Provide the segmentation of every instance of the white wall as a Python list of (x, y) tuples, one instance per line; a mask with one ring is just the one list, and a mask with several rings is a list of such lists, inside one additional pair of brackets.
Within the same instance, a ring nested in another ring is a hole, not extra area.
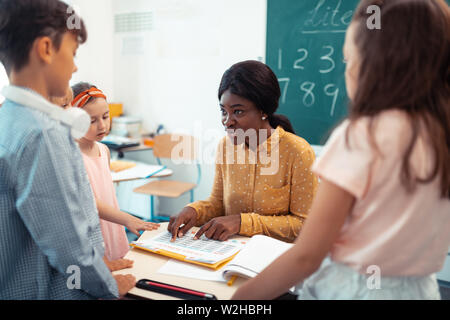
[[(222, 130), (220, 122), (217, 95), (218, 86), (223, 72), (234, 63), (248, 59), (264, 59), (265, 54), (266, 20), (266, 0), (94, 0), (66, 0), (73, 4), (84, 20), (88, 29), (88, 42), (79, 48), (76, 61), (79, 70), (74, 75), (71, 82), (88, 81), (98, 85), (107, 95), (111, 102), (123, 102), (126, 114), (142, 117), (145, 130), (154, 130), (158, 124), (164, 124), (170, 132), (192, 131), (195, 124), (204, 128)], [(151, 31), (120, 34), (114, 34), (114, 14), (152, 11), (154, 23)], [(143, 53), (124, 52), (124, 45), (129, 39), (140, 42), (143, 46)]]
[[(97, 85), (114, 101), (114, 74), (113, 35), (113, 25), (112, 0), (97, 0), (93, 1), (85, 0), (65, 0), (66, 3), (74, 7), (82, 17), (88, 29), (88, 42), (80, 47), (77, 53), (76, 63), (79, 69), (72, 77), (71, 84), (72, 85), (80, 81), (86, 81), (91, 82)], [(0, 64), (0, 89), (9, 82), (8, 80), (2, 64)], [(0, 94), (0, 104), (4, 99)]]
[(113, 50), (114, 46), (113, 31), (113, 25), (112, 0), (72, 0), (66, 2), (72, 5), (82, 18), (86, 25), (88, 32), (88, 41), (79, 47), (75, 61), (79, 70), (72, 76), (71, 85), (81, 81), (85, 81), (94, 84), (103, 90), (111, 102), (115, 100), (114, 91), (114, 75), (115, 71)]
[[(93, 82), (106, 92), (111, 102), (123, 102), (126, 115), (141, 117), (145, 131), (154, 131), (159, 124), (163, 124), (169, 132), (180, 132), (192, 134), (201, 140), (208, 163), (202, 164), (202, 181), (195, 194), (195, 199), (205, 199), (210, 195), (214, 174), (213, 160), (217, 142), (225, 133), (221, 124), (217, 94), (219, 84), (224, 71), (234, 63), (249, 59), (265, 59), (266, 17), (266, 0), (94, 0), (72, 0), (73, 4), (77, 6), (88, 28), (89, 41), (79, 49), (77, 63), (79, 70), (71, 82), (84, 81)], [(114, 14), (135, 13), (152, 11), (153, 23), (151, 31), (114, 34)], [(132, 189), (143, 182), (122, 183), (118, 189), (119, 203), (123, 209), (136, 214), (148, 213), (148, 198), (133, 193)], [(179, 200), (161, 201), (158, 212), (175, 213), (189, 201), (187, 196)], [(196, 172), (183, 169), (173, 177), (182, 180), (195, 181)], [(155, 159), (147, 152), (128, 154), (133, 159), (152, 163)]]
[[(181, 1), (173, 0), (113, 0), (113, 13), (140, 12), (150, 11), (153, 15), (153, 30), (146, 32), (115, 35), (114, 63), (115, 67), (114, 92), (116, 100), (124, 102), (127, 113), (140, 116), (143, 120), (145, 129), (151, 130), (162, 122), (170, 131), (191, 130), (195, 122), (201, 122), (206, 128), (221, 129), (217, 96), (218, 86), (223, 72), (235, 62), (248, 59), (257, 59), (265, 54), (266, 0), (185, 0)], [(128, 39), (134, 39), (142, 42), (145, 49), (143, 54), (123, 54), (124, 42)]]

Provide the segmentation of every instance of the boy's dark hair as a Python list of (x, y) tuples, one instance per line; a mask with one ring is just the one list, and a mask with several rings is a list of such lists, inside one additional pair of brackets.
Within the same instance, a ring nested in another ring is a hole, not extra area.
[[(84, 23), (68, 5), (58, 0), (0, 0), (0, 60), (3, 64), (8, 75), (13, 70), (19, 71), (28, 63), (30, 50), (34, 42), (37, 38), (47, 36), (51, 38), (56, 49), (59, 50), (62, 40), (63, 35), (67, 32), (72, 32), (77, 35), (79, 43), (84, 43), (87, 39), (87, 32)], [(73, 24), (74, 28), (70, 25)]]

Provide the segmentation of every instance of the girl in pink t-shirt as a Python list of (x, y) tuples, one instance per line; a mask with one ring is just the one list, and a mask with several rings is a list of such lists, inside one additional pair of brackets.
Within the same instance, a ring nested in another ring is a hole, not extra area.
[(91, 116), (91, 125), (86, 135), (78, 141), (82, 154), (87, 173), (92, 187), (99, 213), (102, 233), (105, 245), (105, 262), (112, 271), (126, 267), (131, 265), (131, 261), (121, 260), (129, 250), (129, 245), (124, 226), (134, 233), (139, 235), (139, 230), (153, 230), (158, 228), (158, 224), (146, 222), (120, 211), (110, 171), (110, 156), (109, 149), (104, 145), (99, 142), (109, 133), (110, 127), (110, 123), (109, 108), (105, 96), (102, 91), (94, 86), (87, 83), (80, 83), (72, 87), (75, 98), (72, 102), (72, 107), (77, 107), (82, 108)]
[[(449, 84), (450, 34), (450, 10), (444, 0), (362, 0), (347, 31), (344, 53), (347, 64), (345, 78), (351, 104), (348, 118), (333, 133), (312, 169), (322, 180), (304, 227), (294, 246), (265, 269), (260, 275), (244, 284), (234, 295), (233, 299), (267, 299), (279, 296), (298, 283), (301, 288), (299, 297), (303, 299), (440, 299), (440, 292), (435, 275), (443, 266), (450, 244), (450, 92)], [(368, 28), (374, 10), (371, 4), (380, 9), (381, 30)]]

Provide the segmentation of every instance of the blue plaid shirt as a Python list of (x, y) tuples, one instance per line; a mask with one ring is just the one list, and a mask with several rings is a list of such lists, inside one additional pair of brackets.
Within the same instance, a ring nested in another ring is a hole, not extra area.
[[(70, 134), (70, 128), (53, 119), (41, 112), (6, 100), (0, 110), (0, 299), (77, 299), (114, 298), (118, 296), (117, 284), (103, 261), (104, 248), (97, 210), (79, 149)], [(79, 288), (72, 289), (79, 284)]]

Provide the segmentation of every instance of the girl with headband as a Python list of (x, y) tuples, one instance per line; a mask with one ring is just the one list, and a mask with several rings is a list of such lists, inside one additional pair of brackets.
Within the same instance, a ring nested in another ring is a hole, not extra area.
[(110, 153), (108, 148), (104, 144), (98, 143), (110, 132), (110, 122), (109, 109), (106, 97), (102, 91), (96, 87), (88, 83), (79, 83), (72, 87), (74, 96), (71, 107), (82, 108), (91, 116), (91, 125), (86, 135), (78, 141), (88, 175), (96, 201), (97, 206), (99, 213), (102, 232), (105, 244), (105, 262), (112, 271), (114, 271), (128, 267), (131, 267), (132, 261), (122, 259), (129, 250), (129, 245), (124, 226), (137, 235), (139, 235), (139, 230), (153, 230), (159, 228), (158, 224), (146, 222), (120, 211), (110, 171)]

